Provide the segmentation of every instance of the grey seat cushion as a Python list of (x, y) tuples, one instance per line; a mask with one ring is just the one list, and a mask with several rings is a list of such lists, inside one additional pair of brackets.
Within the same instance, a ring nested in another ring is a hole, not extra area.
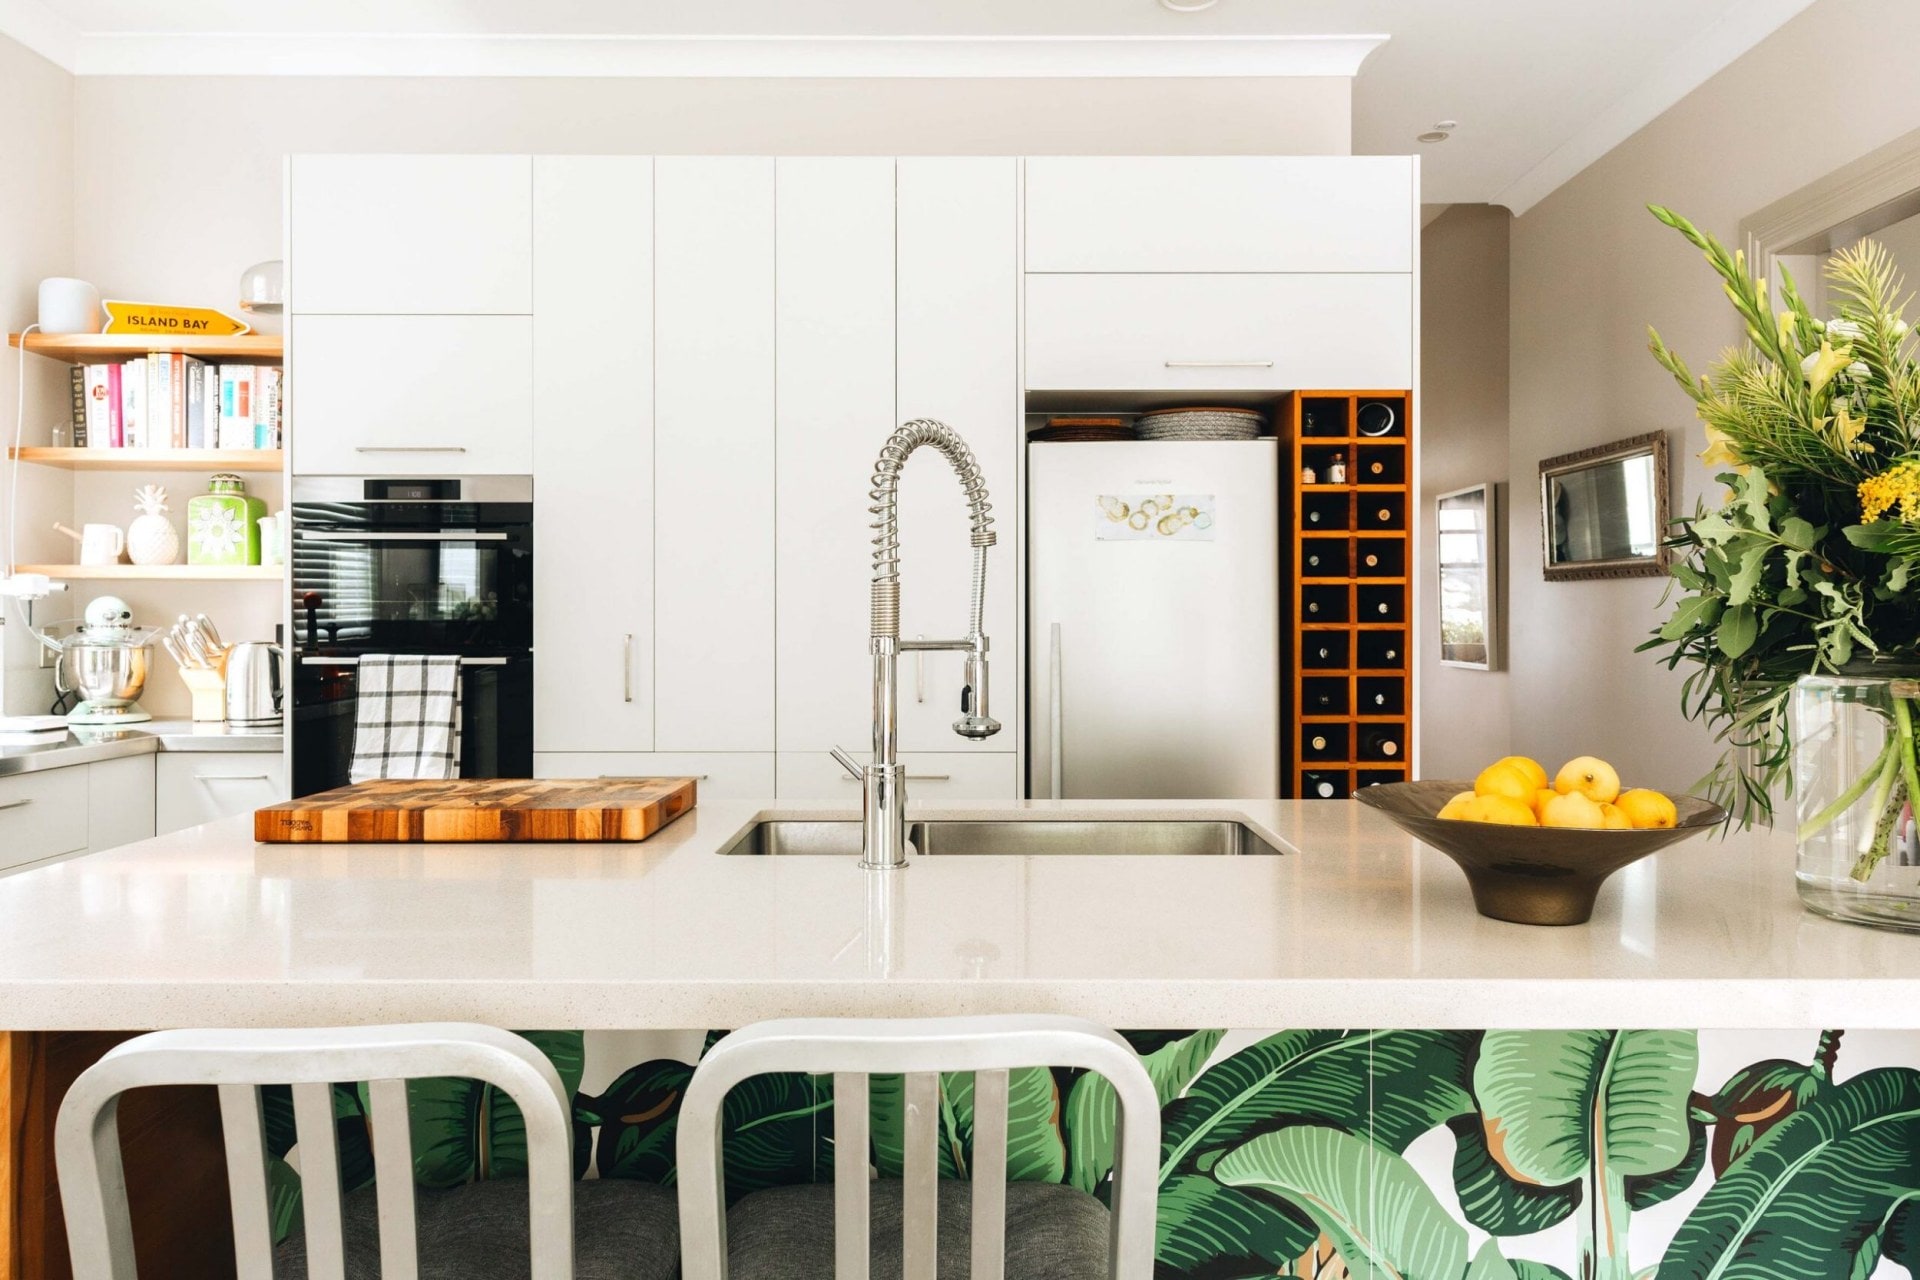
[[(730, 1280), (832, 1280), (834, 1260), (832, 1184), (825, 1183), (767, 1189), (742, 1198), (727, 1213)], [(1107, 1280), (1109, 1252), (1109, 1214), (1104, 1204), (1071, 1186), (1047, 1183), (1015, 1183), (1007, 1185), (1006, 1280)], [(971, 1187), (967, 1182), (942, 1181), (938, 1187), (938, 1280), (966, 1280), (970, 1273)], [(870, 1255), (872, 1280), (900, 1280), (902, 1273), (902, 1184), (896, 1180), (875, 1181), (870, 1188)]]
[[(415, 1189), (420, 1280), (526, 1280), (530, 1274), (528, 1226), (528, 1184), (519, 1178), (477, 1182), (449, 1190)], [(670, 1188), (623, 1179), (593, 1179), (574, 1183), (576, 1280), (669, 1280), (679, 1274), (679, 1240), (676, 1196)], [(376, 1189), (370, 1185), (345, 1197), (343, 1212), (347, 1280), (372, 1280), (379, 1275)], [(275, 1280), (307, 1280), (306, 1239), (297, 1232), (275, 1250)]]

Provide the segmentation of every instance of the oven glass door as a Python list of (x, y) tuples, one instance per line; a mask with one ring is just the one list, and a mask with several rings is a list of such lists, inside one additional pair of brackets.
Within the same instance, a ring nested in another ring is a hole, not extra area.
[[(531, 654), (511, 659), (466, 659), (461, 666), (459, 776), (467, 778), (519, 778), (532, 776), (533, 679)], [(295, 797), (347, 785), (354, 744), (357, 676), (355, 663), (303, 657), (295, 668), (292, 722)]]
[(303, 654), (416, 653), (509, 654), (526, 652), (532, 645), (531, 513), (528, 504), (295, 504), (293, 510), (293, 619), (297, 647)]

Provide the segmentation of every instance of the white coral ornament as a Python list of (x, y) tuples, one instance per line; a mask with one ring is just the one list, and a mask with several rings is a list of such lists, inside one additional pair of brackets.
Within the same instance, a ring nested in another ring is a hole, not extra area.
[(180, 556), (181, 544), (179, 533), (165, 513), (169, 510), (166, 491), (163, 487), (150, 484), (135, 490), (135, 504), (140, 513), (128, 526), (126, 542), (129, 559), (136, 565), (165, 565), (175, 563)]

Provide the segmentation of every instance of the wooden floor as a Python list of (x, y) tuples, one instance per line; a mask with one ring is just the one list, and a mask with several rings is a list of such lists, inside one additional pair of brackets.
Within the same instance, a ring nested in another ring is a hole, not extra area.
[[(139, 1270), (142, 1275), (223, 1278), (234, 1274), (226, 1179), (216, 1094), (212, 1087), (141, 1089), (122, 1098), (119, 1120)], [(0, 1155), (0, 1280), (70, 1280), (70, 1271), (53, 1158), (53, 1128), (60, 1101), (77, 1075), (133, 1033), (0, 1032), (0, 1130), (8, 1139)]]

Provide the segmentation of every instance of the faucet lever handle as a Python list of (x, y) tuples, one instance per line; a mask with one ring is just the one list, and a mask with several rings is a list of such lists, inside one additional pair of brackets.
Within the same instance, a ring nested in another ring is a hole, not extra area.
[(845, 771), (856, 780), (864, 781), (864, 772), (860, 765), (841, 747), (835, 745), (830, 747), (830, 754)]

